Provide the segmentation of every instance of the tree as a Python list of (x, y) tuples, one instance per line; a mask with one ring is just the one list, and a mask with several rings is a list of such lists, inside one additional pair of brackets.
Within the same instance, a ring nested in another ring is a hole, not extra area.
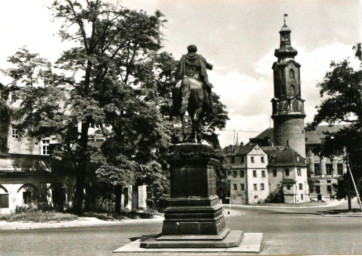
[[(353, 69), (347, 59), (340, 62), (331, 62), (330, 69), (326, 74), (323, 81), (319, 84), (321, 97), (326, 96), (318, 108), (318, 112), (314, 117), (313, 123), (309, 124), (309, 128), (313, 129), (319, 124), (324, 121), (331, 125), (343, 122), (350, 125), (334, 133), (328, 133), (322, 145), (321, 154), (326, 156), (341, 155), (345, 148), (349, 159), (349, 165), (356, 180), (362, 179), (362, 161), (361, 157), (362, 153), (362, 71)], [(345, 188), (348, 186), (339, 182), (337, 194), (343, 198), (346, 194)], [(354, 47), (356, 51), (356, 55), (361, 61), (361, 43)], [(345, 175), (343, 179), (345, 182), (348, 175)], [(350, 182), (348, 177), (347, 182)]]
[[(56, 136), (58, 143), (53, 149), (52, 156), (65, 161), (70, 161), (76, 178), (76, 184), (74, 202), (74, 211), (79, 214), (82, 210), (86, 189), (88, 198), (92, 198), (92, 191), (96, 191), (97, 181), (103, 182), (105, 187), (113, 188), (118, 202), (122, 186), (140, 181), (138, 173), (154, 167), (154, 161), (159, 162), (163, 169), (166, 165), (164, 155), (170, 142), (173, 124), (168, 120), (166, 113), (170, 100), (169, 92), (175, 81), (173, 76), (175, 61), (169, 53), (160, 53), (162, 38), (161, 28), (165, 20), (162, 14), (158, 10), (152, 15), (96, 0), (64, 0), (53, 2), (51, 8), (55, 18), (63, 22), (59, 34), (63, 41), (71, 41), (73, 47), (63, 52), (54, 66), (45, 59), (24, 49), (20, 50), (8, 60), (15, 66), (8, 74), (22, 87), (23, 101), (19, 110), (14, 116), (18, 119), (20, 131), (34, 137)], [(225, 106), (218, 102), (218, 111), (213, 119), (209, 119), (208, 134), (217, 146), (217, 136), (214, 129), (223, 127), (227, 118)], [(98, 127), (96, 132), (107, 138), (101, 147), (90, 142), (95, 136), (89, 132), (92, 125)], [(164, 172), (161, 176), (154, 176), (145, 180), (163, 179)]]
[[(23, 86), (23, 102), (17, 115), (20, 127), (32, 136), (56, 135), (59, 144), (54, 153), (58, 157), (71, 160), (76, 177), (74, 211), (81, 214), (86, 184), (95, 173), (92, 165), (101, 165), (97, 174), (105, 173), (102, 170), (115, 171), (116, 175), (126, 182), (133, 162), (138, 161), (147, 162), (146, 158), (153, 153), (154, 143), (159, 145), (165, 142), (162, 126), (157, 122), (159, 115), (156, 105), (143, 100), (152, 88), (150, 84), (137, 85), (137, 79), (142, 76), (142, 66), (149, 56), (160, 49), (162, 36), (160, 29), (164, 21), (163, 16), (160, 12), (148, 16), (144, 11), (135, 11), (96, 0), (90, 1), (66, 0), (53, 2), (52, 9), (55, 17), (63, 22), (59, 33), (62, 40), (73, 41), (74, 47), (64, 51), (56, 63), (55, 68), (47, 61), (23, 49), (8, 60), (16, 66), (9, 74)], [(102, 156), (100, 150), (88, 144), (91, 138), (89, 127), (94, 124), (99, 125), (100, 132), (110, 141), (114, 140), (123, 149), (110, 156)], [(128, 158), (135, 153), (135, 158)], [(64, 101), (64, 105), (57, 104)]]
[(0, 153), (6, 153), (8, 152), (7, 145), (7, 140), (10, 122), (10, 110), (6, 103), (7, 95), (7, 94), (6, 90), (2, 84), (0, 84)]

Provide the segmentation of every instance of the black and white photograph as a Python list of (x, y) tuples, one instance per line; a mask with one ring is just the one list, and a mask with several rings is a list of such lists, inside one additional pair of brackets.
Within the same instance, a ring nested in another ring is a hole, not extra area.
[(0, 51), (0, 256), (133, 255), (137, 256), (156, 255), (362, 255), (362, 0), (48, 0), (9, 0), (1, 2), (0, 15), (1, 46)]

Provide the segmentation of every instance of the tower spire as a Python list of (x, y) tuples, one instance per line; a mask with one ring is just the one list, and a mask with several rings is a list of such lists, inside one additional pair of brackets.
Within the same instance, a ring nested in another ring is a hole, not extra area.
[(288, 17), (288, 14), (286, 13), (284, 13), (284, 24), (286, 27), (286, 17)]

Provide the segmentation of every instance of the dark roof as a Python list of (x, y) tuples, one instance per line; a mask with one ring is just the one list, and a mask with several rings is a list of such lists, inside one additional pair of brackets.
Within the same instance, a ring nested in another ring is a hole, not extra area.
[(249, 153), (256, 145), (252, 144), (248, 144), (246, 145), (232, 145), (225, 147), (223, 151), (228, 155), (245, 155)]
[[(323, 139), (326, 135), (327, 132), (332, 133), (336, 132), (343, 128), (347, 127), (349, 125), (338, 125), (330, 126), (326, 125), (322, 125), (317, 127), (316, 128), (316, 129), (311, 131), (307, 130), (305, 135), (306, 137), (306, 145), (317, 144), (321, 144)], [(267, 129), (266, 129), (261, 133), (257, 136), (254, 138), (261, 140), (262, 140), (268, 137), (272, 143), (274, 141), (274, 137), (273, 128), (269, 128)]]
[(298, 167), (296, 166), (302, 167), (306, 167), (306, 160), (293, 149), (288, 146), (280, 147), (282, 146), (278, 146), (274, 147), (271, 146), (267, 147), (262, 147), (262, 148), (268, 155), (269, 162), (268, 166), (273, 167)]

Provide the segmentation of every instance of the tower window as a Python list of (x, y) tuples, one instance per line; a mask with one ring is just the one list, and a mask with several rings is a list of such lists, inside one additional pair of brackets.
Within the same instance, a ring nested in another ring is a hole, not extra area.
[(289, 78), (291, 79), (295, 79), (295, 73), (293, 69), (290, 69), (289, 72)]
[(273, 177), (276, 177), (277, 175), (277, 169), (273, 169)]

